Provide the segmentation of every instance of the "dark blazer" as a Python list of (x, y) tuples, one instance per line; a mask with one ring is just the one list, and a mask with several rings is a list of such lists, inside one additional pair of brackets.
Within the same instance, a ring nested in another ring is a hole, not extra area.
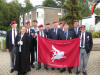
[[(46, 33), (45, 33), (43, 29), (44, 35), (44, 37), (47, 37)], [(38, 31), (37, 33), (38, 35), (40, 31)]]
[[(32, 29), (30, 29), (30, 37), (32, 40), (35, 34), (35, 31)], [(33, 36), (32, 37), (32, 35), (33, 35)]]
[[(68, 39), (67, 40), (73, 39), (72, 36), (71, 32), (72, 31), (68, 30)], [(63, 30), (62, 37), (63, 35), (63, 40), (66, 40), (66, 35), (65, 35)]]
[(54, 32), (54, 28), (50, 28), (52, 29), (49, 29), (48, 34), (48, 38), (58, 40), (62, 40), (63, 39), (62, 34), (62, 30), (59, 28), (58, 27), (57, 34)]
[(34, 40), (35, 32), (33, 29), (30, 29), (30, 35), (29, 36), (31, 41), (30, 42), (30, 50), (33, 50), (34, 41), (35, 39)]
[[(6, 49), (9, 49), (10, 52), (13, 46), (12, 43), (12, 30), (8, 30), (10, 31), (7, 31), (6, 38)], [(17, 33), (18, 35), (18, 31), (17, 29)]]
[[(87, 53), (91, 53), (90, 52), (92, 49), (93, 45), (92, 34), (90, 32), (86, 32), (85, 35), (85, 48)], [(81, 32), (80, 35), (81, 37)]]
[(48, 33), (49, 29), (47, 30), (48, 29), (44, 29), (44, 32), (46, 35), (48, 39)]
[(73, 36), (73, 38), (78, 38), (79, 36), (80, 31), (81, 32), (79, 27), (78, 29), (78, 33), (77, 35), (74, 29), (75, 28), (71, 28), (70, 30)]

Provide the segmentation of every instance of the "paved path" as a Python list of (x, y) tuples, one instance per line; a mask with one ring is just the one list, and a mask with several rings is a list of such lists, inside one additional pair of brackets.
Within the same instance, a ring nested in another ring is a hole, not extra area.
[[(100, 75), (100, 51), (92, 51), (90, 56), (87, 69), (88, 75)], [(9, 54), (10, 53), (5, 52), (1, 52), (0, 50), (0, 75), (16, 75), (16, 72), (15, 72), (11, 74), (9, 72), (10, 68), (10, 64), (8, 63), (10, 63), (9, 59), (10, 61)], [(69, 75), (71, 74), (67, 74), (69, 73), (67, 71), (63, 73), (61, 73), (57, 70), (52, 71), (50, 68), (47, 72), (42, 66), (42, 69), (38, 71), (35, 69), (31, 69), (31, 73), (30, 71), (27, 75)], [(75, 72), (76, 69), (74, 67), (73, 72), (71, 75), (76, 75)], [(82, 75), (84, 74), (79, 74)]]

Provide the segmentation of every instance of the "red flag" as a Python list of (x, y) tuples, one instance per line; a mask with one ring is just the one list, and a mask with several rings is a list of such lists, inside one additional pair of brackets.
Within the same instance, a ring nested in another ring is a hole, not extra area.
[(39, 35), (38, 36), (38, 61), (49, 66), (56, 68), (63, 68), (74, 67), (78, 67), (79, 65), (79, 50), (80, 38), (78, 38), (70, 40), (55, 40), (49, 39), (42, 37)]

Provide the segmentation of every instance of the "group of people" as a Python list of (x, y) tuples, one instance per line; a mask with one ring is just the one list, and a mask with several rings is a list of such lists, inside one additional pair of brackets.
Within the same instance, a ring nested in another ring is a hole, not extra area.
[[(41, 25), (43, 24), (38, 25), (38, 21), (37, 20), (33, 20), (32, 24), (32, 28), (30, 22), (31, 21), (27, 21), (25, 24), (25, 26), (21, 26), (19, 32), (17, 29), (17, 25), (16, 21), (12, 21), (10, 25), (11, 26), (11, 30), (7, 31), (6, 42), (6, 48), (8, 52), (9, 50), (11, 62), (11, 69), (10, 73), (14, 72), (15, 70), (18, 71), (18, 75), (24, 75), (29, 71), (31, 71), (31, 68), (35, 68), (36, 67), (35, 63), (36, 61), (38, 65), (36, 69), (37, 70), (41, 69), (41, 64), (42, 63), (38, 62), (37, 57), (37, 36), (38, 34), (42, 36), (50, 39), (59, 40), (69, 40), (74, 39), (80, 37), (80, 45), (79, 50), (80, 48), (79, 55), (79, 67), (77, 67), (77, 68), (76, 74), (78, 75), (80, 73), (81, 69), (81, 67), (84, 68), (83, 69), (83, 75), (87, 75), (87, 74), (86, 70), (89, 57), (91, 49), (92, 49), (93, 44), (92, 37), (91, 33), (86, 31), (86, 27), (85, 25), (81, 25), (79, 28), (79, 25), (78, 20), (74, 20), (73, 23), (73, 28), (69, 28), (69, 24), (68, 23), (63, 21), (59, 22), (55, 20), (55, 21), (52, 22), (52, 26), (53, 26), (51, 29), (51, 25), (50, 23), (46, 23), (46, 25)], [(73, 67), (69, 67), (71, 68), (68, 68), (68, 72), (71, 73), (72, 73), (72, 71)], [(65, 68), (61, 69), (57, 68), (61, 71), (59, 72), (63, 72), (67, 69)], [(48, 70), (48, 66), (44, 64), (44, 68), (47, 70)], [(53, 70), (56, 68), (50, 68)], [(83, 63), (83, 64), (80, 63), (82, 63), (81, 61), (83, 61)], [(83, 67), (82, 66), (82, 65), (84, 66)]]

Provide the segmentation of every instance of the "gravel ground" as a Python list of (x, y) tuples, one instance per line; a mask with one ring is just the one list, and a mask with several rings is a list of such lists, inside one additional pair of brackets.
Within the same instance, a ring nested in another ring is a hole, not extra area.
[[(89, 62), (88, 61), (87, 71), (88, 75), (100, 75), (100, 51), (92, 51), (90, 55)], [(10, 62), (9, 53), (7, 52), (1, 52), (0, 50), (0, 75), (16, 75), (17, 74), (16, 70), (15, 72), (11, 74), (10, 72), (9, 74), (10, 66)], [(68, 73), (68, 71), (66, 71), (62, 73), (59, 72), (59, 70), (54, 70), (54, 71), (49, 68), (49, 70), (45, 70), (43, 66), (42, 69), (38, 71), (37, 72), (36, 68), (34, 69), (30, 69), (32, 70), (28, 73), (26, 74), (29, 75), (76, 75), (75, 72), (76, 72), (76, 68), (73, 69), (73, 73), (71, 74)], [(84, 75), (82, 74), (81, 74), (79, 75)]]

